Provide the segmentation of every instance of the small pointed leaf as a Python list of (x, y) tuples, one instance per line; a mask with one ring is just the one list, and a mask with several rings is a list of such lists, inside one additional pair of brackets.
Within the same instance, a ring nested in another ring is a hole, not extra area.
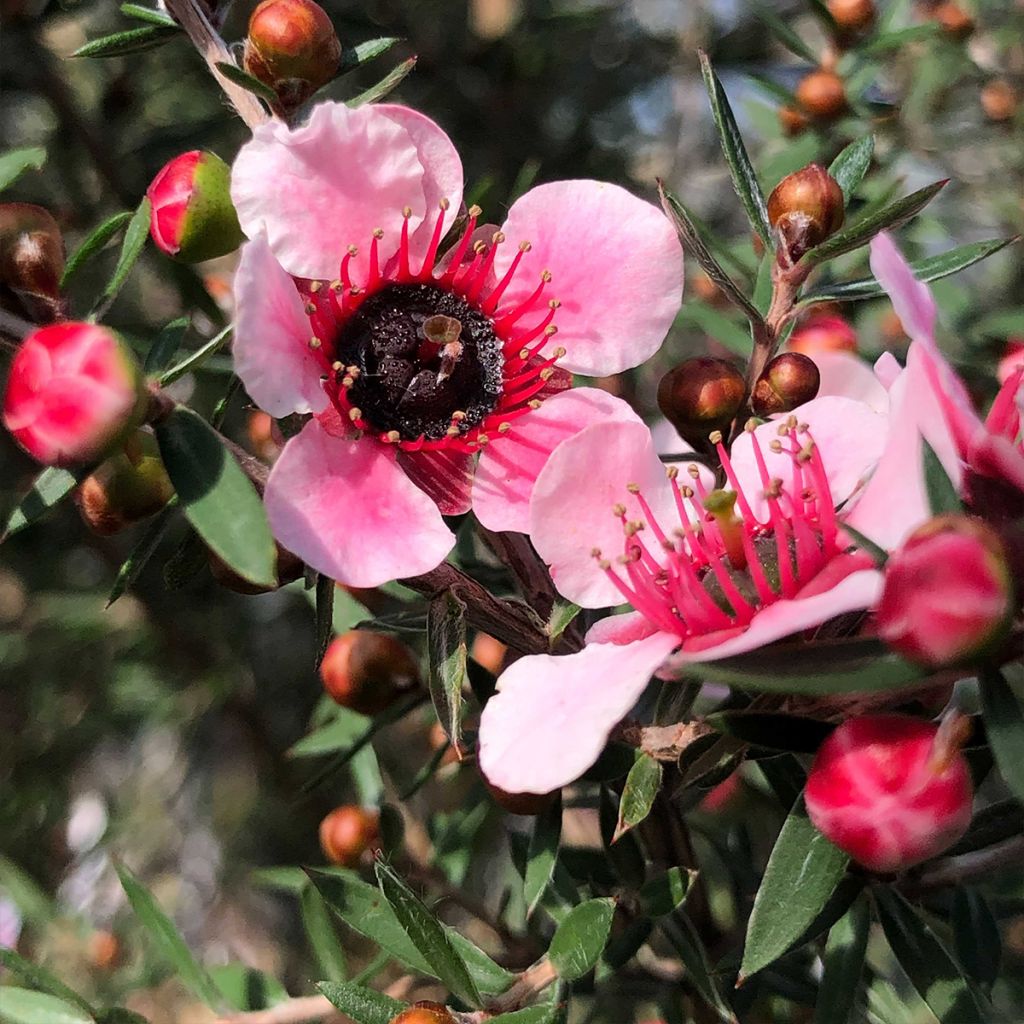
[(847, 205), (866, 174), (870, 165), (874, 150), (875, 140), (873, 134), (868, 134), (855, 140), (842, 150), (830, 166), (829, 173), (840, 185)]
[(387, 1024), (404, 1009), (407, 1005), (382, 993), (356, 984), (325, 981), (317, 984), (317, 988), (335, 1007), (358, 1024)]
[(618, 822), (612, 839), (613, 843), (648, 817), (661, 784), (663, 775), (663, 767), (660, 761), (646, 754), (640, 753), (627, 777), (620, 802)]
[(615, 907), (614, 900), (607, 898), (588, 900), (573, 908), (560, 923), (552, 939), (547, 955), (561, 978), (566, 981), (573, 981), (587, 974), (596, 964), (607, 942)]

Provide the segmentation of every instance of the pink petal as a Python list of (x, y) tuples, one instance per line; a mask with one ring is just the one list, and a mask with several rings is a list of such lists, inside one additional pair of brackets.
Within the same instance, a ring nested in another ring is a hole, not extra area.
[(234, 367), (251, 398), (262, 408), (273, 416), (322, 411), (329, 401), (320, 382), (323, 370), (308, 346), (311, 327), (292, 279), (276, 261), (264, 237), (259, 236), (244, 245), (234, 281), (237, 313), (233, 345)]
[(521, 658), (503, 673), (498, 682), (499, 691), (488, 703), (481, 716), (478, 751), (480, 767), (491, 783), (509, 792), (547, 793), (575, 780), (597, 759), (615, 725), (629, 712), (649, 683), (652, 673), (680, 641), (667, 633), (659, 633), (625, 645), (591, 644), (578, 653), (565, 656), (538, 655)]
[(613, 420), (640, 423), (640, 419), (628, 404), (598, 389), (577, 388), (549, 397), (540, 408), (516, 419), (507, 435), (496, 435), (481, 454), (473, 487), (473, 506), (478, 519), (489, 530), (529, 532), (529, 503), (535, 481), (552, 451), (562, 442), (593, 423)]
[(453, 221), (461, 201), (462, 173), (459, 156), (443, 131), (425, 116), (395, 105), (372, 104), (352, 109), (341, 103), (317, 104), (307, 124), (292, 130), (276, 119), (256, 127), (251, 141), (241, 148), (232, 170), (232, 196), (244, 231), (252, 238), (263, 230), (278, 261), (295, 276), (330, 280), (337, 276), (341, 258), (349, 245), (360, 247), (352, 269), (357, 278), (365, 274), (371, 234), (377, 227), (385, 231), (382, 258), (398, 250), (405, 206), (412, 209), (413, 251), (421, 257), (436, 219), (440, 198), (450, 199), (446, 225)]
[(820, 352), (810, 356), (818, 367), (821, 378), (817, 398), (832, 397), (843, 397), (861, 402), (877, 413), (887, 413), (889, 404), (887, 391), (871, 367), (859, 357), (846, 352)]
[(873, 369), (875, 375), (882, 387), (888, 392), (903, 371), (896, 357), (890, 352), (886, 351), (876, 360)]
[(470, 510), (473, 479), (473, 455), (443, 450), (429, 451), (398, 452), (397, 459), (400, 467), (414, 484), (434, 501), (443, 515), (460, 515)]
[(651, 624), (649, 620), (639, 612), (633, 611), (608, 616), (594, 624), (586, 633), (585, 640), (587, 644), (628, 644), (652, 635), (658, 631), (657, 627)]
[[(612, 421), (589, 426), (557, 447), (537, 477), (530, 505), (530, 536), (540, 556), (549, 564), (554, 583), (562, 595), (585, 607), (606, 607), (620, 604), (624, 598), (600, 568), (592, 552), (598, 548), (606, 559), (613, 560), (624, 552), (623, 528), (612, 507), (621, 502), (629, 520), (648, 519), (636, 496), (627, 490), (627, 484), (636, 483), (666, 532), (679, 525), (675, 502), (664, 468), (656, 453), (650, 432), (642, 422)], [(658, 555), (657, 541), (648, 535), (653, 552)]]
[(561, 364), (574, 372), (591, 375), (609, 375), (640, 364), (659, 349), (680, 308), (683, 279), (683, 254), (675, 230), (659, 209), (615, 185), (587, 180), (553, 182), (534, 188), (514, 203), (502, 229), (510, 244), (500, 246), (494, 267), (499, 279), (510, 264), (521, 241), (532, 243), (503, 299), (503, 309), (527, 300), (545, 269), (553, 275), (545, 296), (562, 302), (553, 322), (558, 328), (557, 343), (568, 351)]
[(396, 464), (394, 450), (369, 439), (343, 439), (327, 433), (315, 418), (286, 444), (270, 475), (264, 497), (271, 527), (277, 540), (313, 568), (348, 586), (374, 587), (395, 579), (426, 573), (444, 560), (454, 543), (454, 536), (446, 527), (433, 500), (411, 482)]
[(656, 449), (659, 455), (663, 456), (674, 455), (686, 455), (694, 451), (691, 445), (680, 437), (674, 426), (665, 417), (659, 417), (649, 425)]
[(935, 304), (927, 285), (916, 280), (913, 273), (889, 234), (883, 232), (875, 236), (870, 243), (870, 264), (872, 272), (888, 294), (905, 331), (910, 338), (932, 348), (936, 346), (934, 333), (936, 314)]

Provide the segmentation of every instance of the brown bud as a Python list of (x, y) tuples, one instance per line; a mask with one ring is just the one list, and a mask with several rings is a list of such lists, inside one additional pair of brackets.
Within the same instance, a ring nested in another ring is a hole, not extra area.
[(841, 32), (848, 34), (854, 34), (862, 32), (872, 24), (876, 15), (876, 9), (873, 0), (827, 0), (827, 9)]
[(122, 954), (121, 946), (117, 937), (109, 931), (97, 930), (89, 936), (87, 949), (88, 959), (92, 967), (99, 971), (108, 971), (116, 967), (121, 960)]
[(330, 19), (324, 10), (312, 0), (263, 0), (252, 13), (244, 49), (244, 66), (248, 73), (273, 89), (277, 94), (282, 107), (288, 112), (292, 111), (333, 78), (339, 67), (342, 52), (341, 45)]
[(456, 1024), (455, 1019), (443, 1004), (430, 1001), (420, 1001), (405, 1009), (391, 1020), (389, 1024)]
[(810, 120), (804, 112), (792, 106), (784, 105), (778, 109), (778, 118), (784, 134), (788, 137), (794, 137), (805, 131), (810, 126)]
[(526, 793), (512, 793), (504, 790), (494, 785), (484, 778), (485, 785), (495, 802), (507, 812), (514, 815), (523, 816), (538, 816), (550, 807), (556, 796), (556, 791), (542, 794)]
[(657, 398), (659, 408), (683, 438), (693, 443), (703, 443), (711, 431), (725, 428), (736, 415), (745, 396), (745, 382), (741, 373), (727, 360), (704, 356), (686, 360), (665, 374), (659, 384)]
[(337, 704), (363, 714), (374, 715), (386, 709), (406, 690), (419, 684), (419, 673), (415, 659), (407, 647), (392, 636), (367, 630), (352, 630), (332, 640), (320, 666), (321, 681), (326, 692)]
[(774, 414), (787, 412), (813, 399), (817, 394), (820, 384), (820, 375), (817, 365), (807, 356), (792, 351), (777, 356), (769, 362), (761, 376), (756, 383), (751, 398), (751, 408), (757, 416), (764, 417)]
[(689, 284), (697, 298), (711, 306), (718, 307), (728, 305), (728, 299), (719, 287), (705, 272), (701, 271), (692, 276)]
[(59, 227), (49, 212), (40, 206), (24, 203), (0, 203), (0, 283), (14, 291), (30, 316), (38, 323), (48, 323), (60, 317), (64, 311), (60, 296), (60, 280), (64, 270), (64, 245)]
[(938, 23), (946, 34), (956, 40), (965, 40), (973, 33), (975, 26), (974, 19), (957, 3), (952, 0), (947, 0), (931, 10), (929, 16), (933, 20)]
[(1019, 98), (1016, 91), (1011, 84), (1004, 79), (994, 79), (985, 85), (980, 94), (980, 100), (983, 111), (988, 119), (995, 122), (1003, 122), (1011, 120), (1017, 111), (1019, 103)]
[(321, 823), (319, 830), (320, 845), (327, 859), (335, 864), (350, 868), (356, 866), (367, 852), (379, 850), (379, 814), (376, 810), (368, 809), (355, 805), (342, 805), (328, 814)]
[(276, 544), (276, 565), (277, 585), (268, 587), (253, 583), (238, 574), (211, 550), (207, 552), (209, 568), (214, 580), (221, 586), (236, 593), (248, 596), (254, 596), (272, 592), (302, 576), (304, 569), (303, 562), (295, 555), (283, 548), (280, 544)]
[(798, 102), (805, 112), (816, 118), (823, 120), (834, 120), (847, 110), (847, 100), (844, 85), (841, 78), (832, 70), (818, 69), (805, 76), (798, 84), (795, 95)]
[(791, 264), (799, 260), (803, 254), (829, 237), (843, 224), (845, 213), (843, 192), (839, 184), (821, 164), (812, 163), (782, 179), (769, 196), (767, 208), (769, 222), (780, 239), (779, 254)]

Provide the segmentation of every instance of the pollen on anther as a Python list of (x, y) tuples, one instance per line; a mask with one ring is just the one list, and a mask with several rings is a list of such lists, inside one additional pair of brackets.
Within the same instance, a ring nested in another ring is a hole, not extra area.
[(480, 216), (482, 212), (482, 208), (475, 204), (470, 206), (467, 212), (469, 218), (476, 218)]
[(447, 211), (450, 207), (450, 202), (448, 198), (444, 197), (445, 198), (440, 199), (438, 204), (440, 209), (443, 211)]
[(694, 479), (698, 479), (700, 471), (698, 466), (694, 463), (690, 463), (687, 467), (687, 471), (689, 476)]
[(313, 280), (309, 286), (309, 290), (312, 294), (316, 294), (320, 291), (323, 286), (323, 282), (317, 280)]
[(678, 466), (671, 465), (666, 467), (666, 475), (669, 479), (674, 481), (678, 478), (679, 470)]
[(612, 511), (613, 515), (619, 518), (623, 517), (626, 513), (626, 509), (624, 505), (620, 503), (617, 503), (612, 506)]
[(528, 359), (530, 355), (529, 349), (524, 348), (519, 351), (518, 356), (519, 359), (524, 360)]
[(524, 254), (528, 252), (532, 249), (532, 244), (528, 241), (520, 242), (519, 249)]
[(748, 433), (752, 433), (755, 431), (758, 424), (757, 420), (754, 418), (749, 418), (746, 422), (744, 426), (744, 430)]
[(357, 407), (354, 407), (349, 410), (349, 417), (354, 423), (362, 418), (362, 410)]
[(332, 363), (331, 369), (336, 373), (340, 373), (344, 368), (343, 364), (339, 360)]
[(564, 347), (560, 346), (555, 349), (553, 354), (555, 359), (560, 359), (566, 355), (567, 351)]
[(542, 404), (541, 400), (535, 399), (531, 399), (527, 404), (531, 410), (535, 410), (540, 408)]
[(317, 308), (315, 304), (310, 302), (311, 303), (306, 303), (304, 308), (307, 315), (310, 316), (317, 312)]
[(310, 348), (315, 350), (320, 348), (322, 344), (321, 339), (315, 336), (311, 337), (308, 343)]
[(405, 206), (402, 211), (403, 218), (407, 219), (411, 218), (412, 214), (412, 208), (408, 206)]
[(457, 426), (452, 425), (448, 427), (446, 431), (446, 435), (450, 437), (456, 437), (460, 435), (461, 431)]
[(346, 390), (350, 388), (354, 385), (354, 379), (350, 376), (344, 376), (340, 382), (342, 387)]
[(456, 422), (460, 422), (466, 419), (467, 415), (465, 411), (459, 410), (455, 410), (451, 415), (451, 420)]
[(344, 290), (344, 286), (340, 280), (335, 280), (330, 283), (329, 288), (336, 293), (340, 293)]
[(552, 279), (552, 273), (548, 270), (544, 270), (541, 274), (541, 280), (545, 283), (549, 283)]
[(486, 243), (482, 240), (478, 240), (473, 243), (472, 250), (478, 255), (483, 253), (487, 248)]
[(375, 239), (380, 240), (384, 238), (384, 232), (382, 228), (378, 227), (373, 229), (372, 235)]
[(399, 443), (401, 436), (398, 430), (391, 430), (386, 433), (385, 437), (388, 442), (393, 443)]
[(632, 494), (639, 494), (640, 488), (638, 484), (631, 482), (626, 485), (627, 491)]
[(551, 299), (548, 304), (550, 309), (554, 310), (558, 309), (561, 305), (560, 300), (556, 299)]
[(711, 431), (709, 435), (709, 440), (712, 445), (717, 445), (722, 443), (723, 437), (722, 431)]
[(600, 558), (602, 553), (599, 547), (592, 548), (590, 553), (592, 558)]
[(492, 235), (491, 242), (493, 245), (497, 245), (505, 241), (505, 236), (502, 232), (498, 231)]
[(781, 442), (777, 440), (773, 440), (769, 443), (769, 447), (772, 452), (779, 453), (784, 449)]
[(358, 253), (358, 246), (354, 245), (350, 245), (347, 249), (348, 256), (355, 257)]
[(680, 488), (680, 492), (683, 497), (688, 499), (694, 497), (694, 489), (687, 485)]
[(497, 429), (500, 434), (508, 433), (511, 428), (511, 423), (507, 422), (503, 422), (499, 424)]
[(476, 443), (481, 446), (488, 444), (490, 439), (486, 434), (479, 434), (476, 439)]
[(549, 367), (541, 371), (538, 376), (543, 381), (548, 381), (552, 377), (554, 372), (553, 368)]
[(558, 333), (558, 328), (556, 325), (552, 324), (545, 327), (544, 334), (551, 337)]

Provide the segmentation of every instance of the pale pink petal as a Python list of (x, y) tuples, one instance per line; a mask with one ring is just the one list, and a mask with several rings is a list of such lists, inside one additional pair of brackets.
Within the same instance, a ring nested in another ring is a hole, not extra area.
[(595, 762), (615, 725), (630, 711), (648, 684), (653, 672), (680, 641), (667, 633), (658, 633), (630, 644), (590, 644), (578, 653), (565, 656), (538, 655), (521, 658), (503, 673), (498, 682), (498, 692), (488, 703), (481, 716), (478, 752), (480, 767), (491, 783), (509, 792), (547, 793), (575, 780)]
[(348, 586), (376, 587), (394, 579), (422, 574), (442, 562), (454, 544), (454, 535), (447, 529), (433, 500), (411, 482), (396, 464), (394, 450), (369, 439), (344, 439), (328, 434), (315, 418), (286, 444), (269, 477), (264, 498), (271, 527), (277, 540), (313, 568)]
[(649, 425), (656, 449), (659, 455), (663, 456), (678, 455), (687, 455), (694, 451), (691, 445), (680, 437), (675, 427), (664, 417), (659, 417)]
[(473, 480), (473, 455), (454, 451), (438, 450), (440, 451), (398, 452), (397, 459), (399, 465), (413, 483), (434, 501), (443, 515), (458, 515), (467, 512), (471, 506), (471, 496)]
[(550, 454), (560, 443), (591, 424), (613, 420), (638, 423), (642, 422), (628, 404), (601, 390), (592, 388), (577, 388), (549, 397), (539, 408), (513, 421), (511, 430), (506, 435), (495, 435), (481, 453), (473, 488), (473, 507), (480, 522), (490, 530), (527, 532), (529, 528), (529, 503), (534, 483)]
[(441, 129), (420, 114), (397, 106), (369, 104), (352, 110), (343, 103), (317, 104), (306, 124), (292, 130), (276, 119), (256, 127), (252, 139), (240, 149), (232, 171), (232, 196), (244, 231), (251, 237), (264, 230), (276, 258), (291, 273), (305, 278), (335, 279), (342, 256), (350, 244), (360, 247), (352, 268), (357, 279), (365, 274), (372, 231), (380, 227), (385, 233), (381, 255), (386, 257), (398, 249), (405, 206), (412, 209), (410, 224), (421, 252), (435, 222), (440, 198), (451, 200), (447, 221), (454, 220), (461, 198), (462, 173), (458, 155)]
[(903, 371), (902, 367), (894, 355), (890, 352), (886, 351), (877, 359), (873, 367), (873, 371), (881, 386), (888, 392)]
[(935, 334), (936, 306), (927, 285), (918, 281), (889, 234), (884, 232), (875, 236), (870, 243), (870, 264), (872, 272), (890, 297), (893, 307), (909, 337), (929, 347), (936, 347)]
[[(663, 465), (656, 454), (650, 431), (643, 423), (619, 421), (594, 424), (558, 445), (537, 477), (530, 506), (530, 536), (539, 554), (550, 566), (553, 581), (561, 594), (583, 607), (606, 607), (622, 603), (624, 598), (600, 568), (593, 554), (595, 549), (612, 562), (624, 552), (623, 527), (612, 508), (621, 502), (629, 520), (649, 520), (635, 495), (626, 488), (635, 483), (667, 533), (679, 524), (675, 502)], [(650, 528), (645, 537), (657, 558), (660, 550)]]
[(843, 397), (863, 403), (875, 412), (887, 413), (889, 404), (887, 390), (867, 363), (856, 355), (844, 352), (820, 352), (810, 356), (820, 371), (820, 385), (816, 398), (833, 397)]
[(585, 640), (586, 644), (628, 644), (648, 637), (659, 631), (642, 613), (632, 611), (608, 616), (595, 623), (586, 633)]
[(659, 209), (615, 185), (587, 180), (553, 182), (533, 188), (513, 204), (502, 229), (509, 243), (499, 249), (494, 269), (499, 277), (509, 267), (521, 241), (533, 244), (501, 302), (504, 309), (528, 299), (546, 269), (553, 275), (545, 296), (561, 301), (554, 322), (558, 329), (557, 342), (568, 351), (561, 364), (574, 372), (592, 375), (609, 375), (640, 364), (659, 349), (680, 308), (683, 283), (683, 253), (675, 230)]
[(244, 245), (234, 281), (237, 312), (233, 343), (234, 367), (251, 398), (263, 409), (273, 416), (322, 411), (330, 403), (320, 381), (323, 370), (308, 346), (311, 327), (292, 279), (276, 261), (265, 239), (260, 235)]
[(1019, 489), (1024, 491), (1024, 452), (1007, 438), (990, 434), (983, 427), (976, 435), (968, 450), (966, 459), (972, 470), (982, 475), (1006, 481)]

